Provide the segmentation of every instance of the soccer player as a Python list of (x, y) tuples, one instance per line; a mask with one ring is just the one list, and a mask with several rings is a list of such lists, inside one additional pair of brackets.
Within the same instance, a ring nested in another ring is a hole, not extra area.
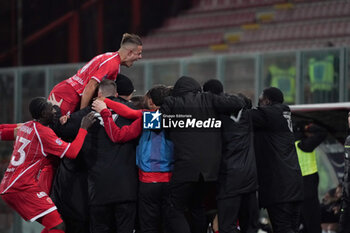
[(84, 66), (72, 77), (57, 84), (50, 93), (50, 98), (55, 98), (59, 101), (63, 100), (61, 107), (62, 115), (69, 114), (80, 108), (81, 109), (89, 105), (90, 101), (95, 93), (98, 85), (105, 78), (115, 81), (120, 70), (120, 65), (131, 67), (134, 62), (142, 58), (142, 41), (138, 35), (125, 33), (122, 39), (119, 50), (115, 52), (110, 52), (99, 55), (95, 57)]
[(49, 157), (53, 155), (61, 158), (65, 157), (74, 159), (80, 150), (86, 135), (88, 129), (94, 121), (93, 113), (89, 114), (82, 120), (81, 127), (76, 138), (72, 143), (68, 143), (61, 140), (48, 126), (54, 120), (54, 112), (52, 104), (48, 100), (43, 97), (37, 97), (32, 100), (29, 107), (33, 120), (25, 123), (18, 131), (13, 153), (10, 163), (0, 184), (0, 194), (5, 202), (20, 214), (26, 220), (31, 222), (36, 221), (42, 224), (46, 228), (42, 232), (59, 233), (63, 233), (63, 222), (54, 204), (38, 180), (40, 170), (50, 162)]

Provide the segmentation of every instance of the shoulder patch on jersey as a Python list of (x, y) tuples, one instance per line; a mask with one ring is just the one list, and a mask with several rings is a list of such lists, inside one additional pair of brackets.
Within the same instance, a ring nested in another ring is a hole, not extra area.
[(61, 145), (63, 144), (62, 140), (58, 138), (56, 140), (56, 144)]

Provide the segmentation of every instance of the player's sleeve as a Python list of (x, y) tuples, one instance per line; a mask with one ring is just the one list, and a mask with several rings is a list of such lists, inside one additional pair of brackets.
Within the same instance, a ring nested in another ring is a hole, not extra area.
[(252, 117), (252, 122), (255, 129), (259, 129), (267, 127), (266, 126), (267, 118), (265, 113), (260, 109), (259, 108), (257, 109), (252, 109), (248, 110)]
[(3, 128), (5, 129), (0, 129), (0, 141), (11, 141), (15, 140), (14, 133), (15, 128)]
[(236, 113), (240, 111), (244, 106), (244, 104), (242, 100), (237, 96), (233, 95), (217, 95), (210, 93), (205, 93), (208, 95), (212, 97), (214, 107), (217, 112), (221, 114), (227, 114)]
[(57, 156), (61, 158), (65, 157), (75, 159), (78, 154), (83, 144), (87, 131), (84, 129), (80, 129), (77, 136), (76, 137), (72, 143), (68, 143), (57, 137), (53, 130), (47, 127), (38, 127), (34, 126), (37, 135), (40, 143), (41, 149), (42, 152), (45, 156), (49, 154)]
[(120, 128), (117, 126), (113, 120), (110, 110), (106, 109), (105, 109), (100, 112), (104, 123), (105, 130), (112, 142), (123, 143), (131, 140), (136, 138), (141, 134), (142, 128), (141, 116), (130, 125), (127, 125)]
[(8, 129), (15, 128), (19, 125), (15, 124), (0, 124), (0, 130), (3, 129)]
[(120, 65), (115, 62), (114, 56), (111, 57), (107, 59), (100, 64), (98, 69), (91, 75), (91, 78), (96, 80), (99, 84), (105, 77), (113, 76), (116, 73), (118, 73), (119, 66)]
[(108, 107), (121, 116), (128, 119), (136, 119), (142, 117), (142, 110), (136, 110), (129, 107), (124, 104), (114, 101), (110, 100), (112, 99), (105, 98), (104, 101)]

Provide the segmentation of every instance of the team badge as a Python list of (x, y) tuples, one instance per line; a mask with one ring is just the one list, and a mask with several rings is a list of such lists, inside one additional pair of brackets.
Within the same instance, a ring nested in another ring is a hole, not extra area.
[(57, 138), (56, 140), (56, 144), (60, 145), (60, 147), (63, 143), (61, 139)]

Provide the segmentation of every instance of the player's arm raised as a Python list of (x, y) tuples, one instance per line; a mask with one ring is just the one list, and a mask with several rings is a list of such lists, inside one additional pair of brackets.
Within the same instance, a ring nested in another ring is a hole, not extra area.
[(93, 112), (91, 112), (82, 119), (81, 123), (81, 127), (76, 137), (72, 143), (68, 143), (62, 140), (56, 136), (52, 129), (46, 129), (49, 127), (41, 128), (36, 128), (36, 132), (40, 141), (42, 146), (41, 148), (44, 154), (49, 154), (57, 156), (61, 158), (66, 157), (72, 159), (76, 158), (83, 144), (85, 137), (87, 133), (87, 130), (95, 121)]

